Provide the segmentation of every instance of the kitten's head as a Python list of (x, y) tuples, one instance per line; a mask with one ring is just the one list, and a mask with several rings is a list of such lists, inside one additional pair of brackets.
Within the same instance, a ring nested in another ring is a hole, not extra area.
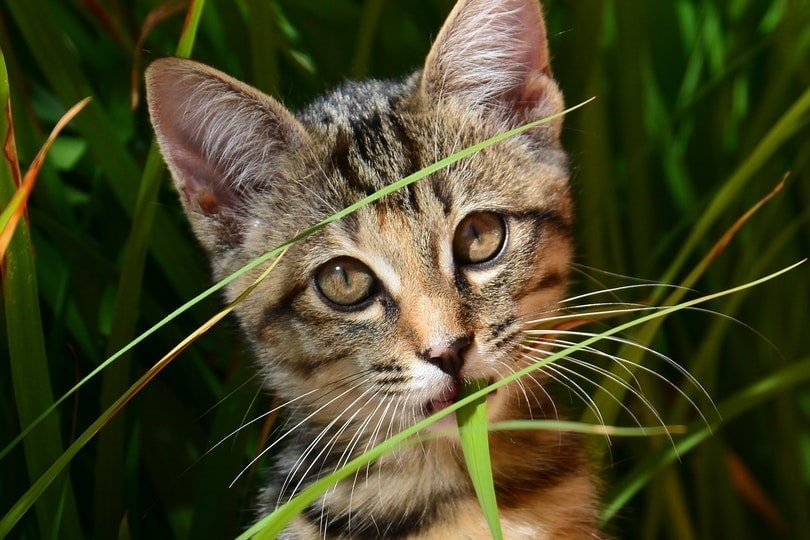
[[(559, 119), (487, 148), (359, 210), (291, 247), (265, 281), (237, 309), (240, 324), (253, 345), (271, 387), (287, 399), (295, 398), (324, 422), (341, 416), (363, 421), (374, 413), (408, 422), (451, 402), (462, 378), (498, 378), (520, 367), (521, 330), (529, 320), (548, 315), (563, 294), (570, 255), (571, 204), (568, 196), (566, 159), (559, 145)], [(380, 188), (442, 158), (500, 132), (563, 110), (562, 97), (551, 75), (544, 25), (536, 0), (471, 0), (458, 3), (440, 32), (422, 70), (402, 82), (370, 82), (345, 85), (295, 116), (273, 99), (211, 68), (180, 59), (157, 60), (146, 72), (149, 106), (157, 137), (196, 235), (209, 253), (217, 278), (224, 277), (297, 233)], [(233, 300), (258, 274), (261, 268), (230, 283), (226, 295)]]

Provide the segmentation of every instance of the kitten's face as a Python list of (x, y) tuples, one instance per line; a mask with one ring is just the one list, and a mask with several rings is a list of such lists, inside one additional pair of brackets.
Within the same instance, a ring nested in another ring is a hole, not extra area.
[[(366, 207), (289, 251), (271, 277), (266, 294), (255, 294), (243, 311), (246, 332), (252, 334), (275, 387), (283, 388), (288, 398), (314, 393), (302, 398), (320, 406), (349, 388), (355, 389), (326, 408), (324, 417), (363, 403), (412, 420), (453, 398), (460, 378), (496, 378), (518, 368), (517, 348), (527, 319), (548, 314), (562, 291), (569, 255), (567, 228), (570, 217), (565, 191), (565, 170), (557, 164), (526, 158), (527, 140), (489, 150)], [(347, 206), (372, 191), (491, 133), (451, 119), (446, 127), (435, 129), (441, 115), (427, 106), (414, 111), (386, 110), (373, 112), (375, 130), (353, 117), (306, 126), (318, 142), (308, 164), (312, 186), (337, 186), (318, 193), (325, 212)], [(251, 238), (250, 254), (268, 250), (296, 232), (291, 228), (273, 239)], [(322, 216), (301, 208), (292, 222), (309, 223)], [(313, 119), (331, 104), (326, 101), (304, 116)], [(436, 134), (454, 132), (463, 143)], [(402, 126), (394, 139), (392, 125)], [(253, 323), (261, 314), (263, 327)], [(272, 216), (257, 218), (271, 224)], [(351, 140), (340, 132), (354, 132)], [(257, 202), (257, 213), (266, 203)]]
[[(237, 309), (241, 326), (253, 344), (269, 386), (286, 399), (304, 406), (314, 422), (353, 421), (385, 431), (410, 423), (453, 402), (462, 379), (497, 379), (522, 367), (520, 349), (521, 331), (530, 320), (548, 316), (563, 293), (570, 256), (569, 230), (571, 215), (565, 158), (558, 145), (559, 122), (551, 123), (486, 149), (364, 208), (291, 247), (271, 274)], [(544, 36), (531, 46), (506, 51), (514, 56), (512, 66), (503, 58), (482, 67), (469, 47), (466, 25), (477, 28), (488, 14), (473, 11), (452, 16), (440, 35), (423, 71), (403, 83), (369, 83), (348, 86), (320, 100), (296, 118), (265, 96), (209, 68), (177, 60), (159, 61), (149, 75), (150, 106), (159, 138), (195, 231), (211, 254), (216, 276), (221, 278), (322, 219), (378, 189), (455, 152), (511, 127), (560, 111), (563, 102), (548, 70)], [(259, 269), (231, 283), (226, 294), (233, 299), (259, 274)], [(527, 14), (514, 13), (515, 34), (525, 43), (525, 26), (542, 29), (542, 25), (524, 23)], [(486, 40), (480, 48), (497, 48)], [(495, 70), (507, 68), (500, 80)]]

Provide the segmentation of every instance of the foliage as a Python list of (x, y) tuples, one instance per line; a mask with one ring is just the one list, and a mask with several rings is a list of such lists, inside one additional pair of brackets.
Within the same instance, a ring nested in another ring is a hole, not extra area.
[[(192, 56), (272, 93), (294, 109), (349, 76), (397, 77), (418, 66), (449, 8), (451, 1), (399, 2), (380, 0), (210, 0), (202, 2), (6, 0), (0, 4), (0, 47), (5, 56), (19, 161), (27, 167), (64, 111), (88, 95), (93, 99), (54, 142), (27, 206), (28, 218), (12, 240), (3, 268), (4, 307), (0, 346), (10, 361), (0, 363), (0, 520), (42, 473), (156, 362), (219, 309), (216, 297), (208, 298), (146, 338), (70, 396), (18, 445), (8, 446), (40, 413), (119, 349), (209, 286), (207, 263), (187, 230), (175, 196), (159, 166), (141, 96), (141, 72), (150, 59), (176, 53), (188, 8), (203, 8)], [(752, 280), (805, 257), (810, 249), (810, 90), (810, 0), (766, 0), (642, 2), (546, 0), (545, 5), (556, 74), (571, 105), (596, 95), (597, 100), (567, 116), (565, 138), (571, 155), (579, 218), (577, 291), (637, 283), (602, 271), (716, 291)], [(719, 314), (680, 312), (658, 328), (633, 330), (632, 337), (677, 361), (697, 378), (718, 405), (724, 423), (701, 401), (714, 433), (674, 388), (636, 374), (664, 423), (687, 425), (687, 433), (670, 444), (661, 437), (592, 439), (595, 460), (606, 482), (605, 501), (619, 506), (605, 514), (608, 529), (623, 538), (810, 538), (810, 341), (806, 309), (810, 279), (806, 265), (767, 284), (716, 301), (708, 306)], [(262, 472), (251, 464), (272, 428), (273, 414), (228, 437), (236, 428), (272, 409), (272, 398), (257, 391), (249, 358), (228, 322), (215, 326), (147, 385), (70, 463), (69, 474), (58, 477), (12, 531), (18, 538), (233, 537), (253, 518), (248, 509)], [(632, 413), (648, 425), (655, 422), (641, 400), (627, 394), (622, 406), (591, 387), (609, 424), (633, 425)], [(740, 216), (769, 193), (788, 172), (787, 184), (717, 250), (711, 249)], [(679, 371), (647, 355), (642, 360), (662, 372), (693, 399), (699, 397)], [(4, 158), (0, 172), (0, 202), (5, 209), (14, 190), (14, 165)], [(640, 351), (604, 341), (597, 346), (627, 358)], [(620, 292), (624, 301), (642, 301), (646, 289)]]

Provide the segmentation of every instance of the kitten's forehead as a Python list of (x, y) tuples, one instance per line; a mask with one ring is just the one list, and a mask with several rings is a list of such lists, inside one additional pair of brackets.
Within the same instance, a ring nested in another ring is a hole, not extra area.
[[(330, 199), (336, 209), (343, 208), (421, 169), (503, 131), (503, 126), (482, 121), (474, 115), (458, 112), (425, 98), (418, 88), (419, 73), (403, 82), (372, 81), (348, 84), (314, 103), (299, 115), (315, 143), (310, 150), (318, 171), (318, 185), (313, 187)], [(379, 203), (408, 214), (429, 214), (433, 209), (431, 203), (438, 200), (446, 216), (454, 210), (470, 211), (489, 205), (490, 209), (513, 208), (518, 205), (554, 207), (567, 206), (567, 161), (559, 146), (539, 146), (527, 137), (514, 137), (466, 158), (388, 196)]]
[(413, 84), (372, 81), (360, 83), (350, 83), (315, 102), (301, 114), (301, 121), (311, 133), (313, 141), (313, 155), (327, 178), (323, 179), (326, 187), (335, 189), (337, 195), (355, 195), (353, 202), (362, 196), (366, 196), (428, 164), (423, 131), (416, 123), (408, 102), (414, 91)]

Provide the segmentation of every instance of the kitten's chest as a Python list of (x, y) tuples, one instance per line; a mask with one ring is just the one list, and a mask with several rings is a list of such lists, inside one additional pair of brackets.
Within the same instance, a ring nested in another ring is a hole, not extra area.
[[(337, 484), (311, 505), (292, 523), (281, 538), (299, 538), (370, 539), (375, 538), (448, 539), (489, 539), (491, 533), (464, 466), (457, 440), (439, 438), (422, 442), (388, 454), (378, 461)], [(501, 523), (505, 538), (541, 540), (545, 539), (588, 538), (594, 534), (590, 505), (593, 495), (589, 478), (578, 464), (578, 457), (567, 453), (558, 437), (559, 460), (553, 467), (524, 458), (540, 447), (548, 448), (546, 440), (524, 438), (505, 453), (501, 441), (495, 440), (493, 448), (501, 458), (493, 464)]]

